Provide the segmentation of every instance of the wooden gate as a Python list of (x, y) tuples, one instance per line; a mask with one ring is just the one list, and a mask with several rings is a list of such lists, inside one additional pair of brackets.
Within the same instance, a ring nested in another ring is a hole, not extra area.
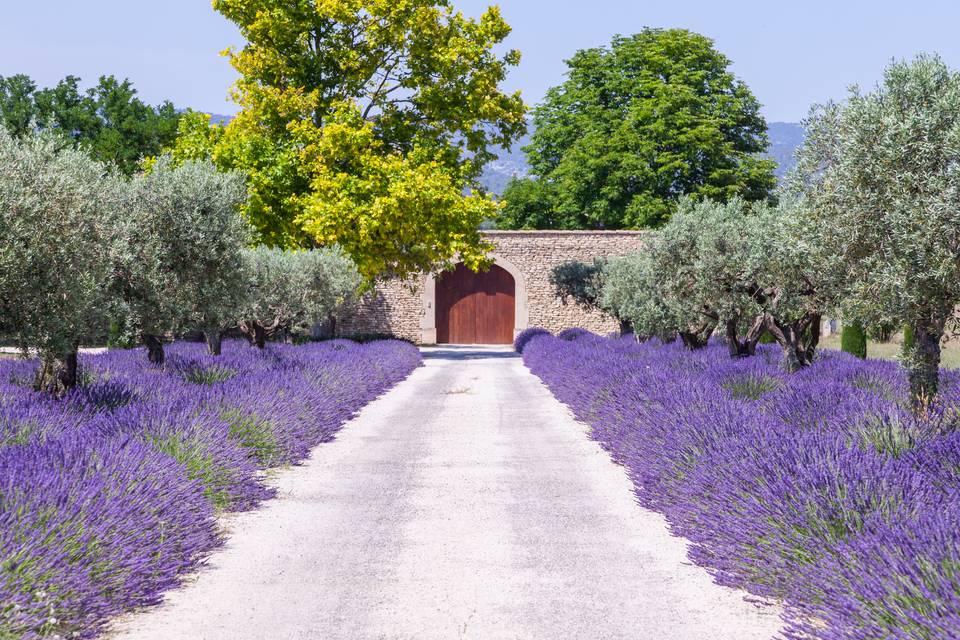
[(515, 283), (513, 277), (504, 269), (494, 265), (486, 272), (476, 273), (459, 263), (454, 271), (441, 273), (436, 282), (436, 314), (437, 342), (444, 344), (509, 344), (513, 342), (515, 321)]

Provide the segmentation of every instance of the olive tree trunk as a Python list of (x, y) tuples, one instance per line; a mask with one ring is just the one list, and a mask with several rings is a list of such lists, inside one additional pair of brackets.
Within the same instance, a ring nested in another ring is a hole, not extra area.
[(710, 337), (713, 333), (717, 325), (715, 320), (710, 321), (698, 327), (689, 327), (684, 330), (679, 330), (677, 333), (685, 347), (690, 350), (696, 350), (706, 347)]
[(255, 347), (261, 349), (265, 348), (266, 339), (267, 337), (265, 328), (258, 323), (253, 323), (244, 326), (242, 330), (245, 336), (248, 340), (251, 347)]
[(944, 335), (945, 321), (939, 319), (934, 321), (924, 321), (916, 322), (911, 325), (913, 337), (911, 344), (905, 344), (905, 363), (908, 373), (911, 395), (915, 409), (923, 409), (937, 393), (939, 381), (939, 372), (941, 357), (941, 341)]
[(812, 364), (819, 341), (821, 317), (820, 313), (809, 313), (792, 322), (780, 321), (767, 312), (764, 316), (764, 327), (772, 334), (783, 350), (784, 368), (789, 372), (795, 372)]
[(79, 376), (78, 354), (76, 348), (68, 353), (57, 356), (42, 356), (33, 387), (38, 391), (45, 392), (59, 397), (77, 385)]
[(204, 332), (205, 339), (208, 349), (209, 354), (213, 356), (220, 356), (222, 352), (222, 344), (223, 332), (218, 329), (211, 329)]
[(155, 365), (162, 366), (165, 362), (165, 353), (162, 337), (152, 334), (142, 334), (142, 340), (148, 351), (148, 358), (149, 362)]
[(734, 359), (755, 356), (757, 346), (765, 330), (765, 321), (762, 315), (756, 318), (743, 339), (740, 338), (739, 331), (740, 318), (739, 316), (728, 319), (725, 328), (725, 333), (730, 357)]

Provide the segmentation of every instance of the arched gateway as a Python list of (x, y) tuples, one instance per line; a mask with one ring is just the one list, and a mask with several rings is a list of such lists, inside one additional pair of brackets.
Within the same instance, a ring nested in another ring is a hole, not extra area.
[(441, 274), (436, 281), (436, 342), (442, 344), (511, 344), (514, 338), (516, 319), (516, 284), (513, 276), (506, 270), (495, 264), (489, 270), (477, 273), (472, 271), (461, 263), (454, 270)]
[[(520, 332), (533, 325), (555, 332), (570, 327), (582, 327), (599, 334), (617, 331), (619, 325), (614, 319), (598, 311), (575, 304), (563, 304), (550, 280), (550, 274), (555, 267), (569, 261), (592, 263), (596, 258), (621, 256), (642, 251), (644, 244), (644, 232), (630, 231), (483, 231), (483, 238), (494, 246), (488, 256), (496, 267), (493, 276), (469, 274), (461, 266), (458, 273), (445, 274), (425, 273), (406, 280), (396, 279), (379, 282), (375, 291), (364, 296), (355, 313), (343, 319), (338, 326), (344, 336), (373, 333), (389, 333), (423, 345), (459, 341), (508, 343)], [(482, 313), (488, 313), (491, 301), (498, 311), (492, 312), (507, 329), (512, 323), (513, 336), (501, 327), (496, 335), (487, 337), (467, 320), (470, 314), (460, 312), (459, 302), (464, 311), (479, 302)], [(486, 277), (498, 278), (503, 288), (500, 301), (483, 299), (478, 294)], [(514, 306), (512, 321), (504, 299), (510, 296), (509, 281), (499, 270), (505, 271), (512, 277)], [(443, 301), (439, 300), (440, 280), (445, 279)], [(465, 325), (457, 325), (462, 318)]]

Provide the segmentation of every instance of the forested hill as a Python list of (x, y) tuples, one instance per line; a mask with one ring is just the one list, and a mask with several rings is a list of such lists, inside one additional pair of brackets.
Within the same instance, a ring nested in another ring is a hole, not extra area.
[[(513, 176), (525, 176), (529, 170), (522, 148), (529, 143), (529, 135), (514, 144), (511, 151), (500, 151), (499, 159), (490, 163), (486, 168), (481, 179), (482, 184), (493, 193), (500, 194)], [(804, 133), (803, 127), (799, 123), (773, 122), (768, 124), (768, 135), (771, 143), (767, 154), (778, 163), (777, 176), (782, 177), (794, 164), (794, 152), (803, 141)]]

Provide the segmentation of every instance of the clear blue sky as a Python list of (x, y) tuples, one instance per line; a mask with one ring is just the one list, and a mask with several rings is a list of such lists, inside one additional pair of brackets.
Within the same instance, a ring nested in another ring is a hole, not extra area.
[[(537, 102), (547, 88), (562, 81), (565, 60), (578, 49), (608, 43), (613, 33), (631, 34), (645, 26), (687, 28), (708, 35), (733, 62), (733, 71), (750, 85), (771, 121), (798, 121), (813, 103), (843, 96), (849, 83), (872, 86), (891, 57), (910, 57), (921, 51), (940, 53), (949, 64), (960, 68), (960, 4), (954, 0), (875, 1), (847, 0), (788, 2), (749, 0), (501, 0), (501, 10), (514, 29), (508, 45), (522, 50), (524, 59), (508, 81), (509, 90), (521, 89), (528, 104)], [(235, 113), (225, 94), (235, 75), (218, 52), (229, 44), (243, 44), (234, 26), (213, 12), (207, 0), (46, 0), (3, 0), (3, 19), (0, 23), (0, 75), (27, 73), (45, 86), (70, 73), (90, 82), (103, 73), (130, 78), (149, 103), (170, 99), (176, 104), (219, 113)], [(466, 14), (479, 15), (490, 0), (454, 0)]]

